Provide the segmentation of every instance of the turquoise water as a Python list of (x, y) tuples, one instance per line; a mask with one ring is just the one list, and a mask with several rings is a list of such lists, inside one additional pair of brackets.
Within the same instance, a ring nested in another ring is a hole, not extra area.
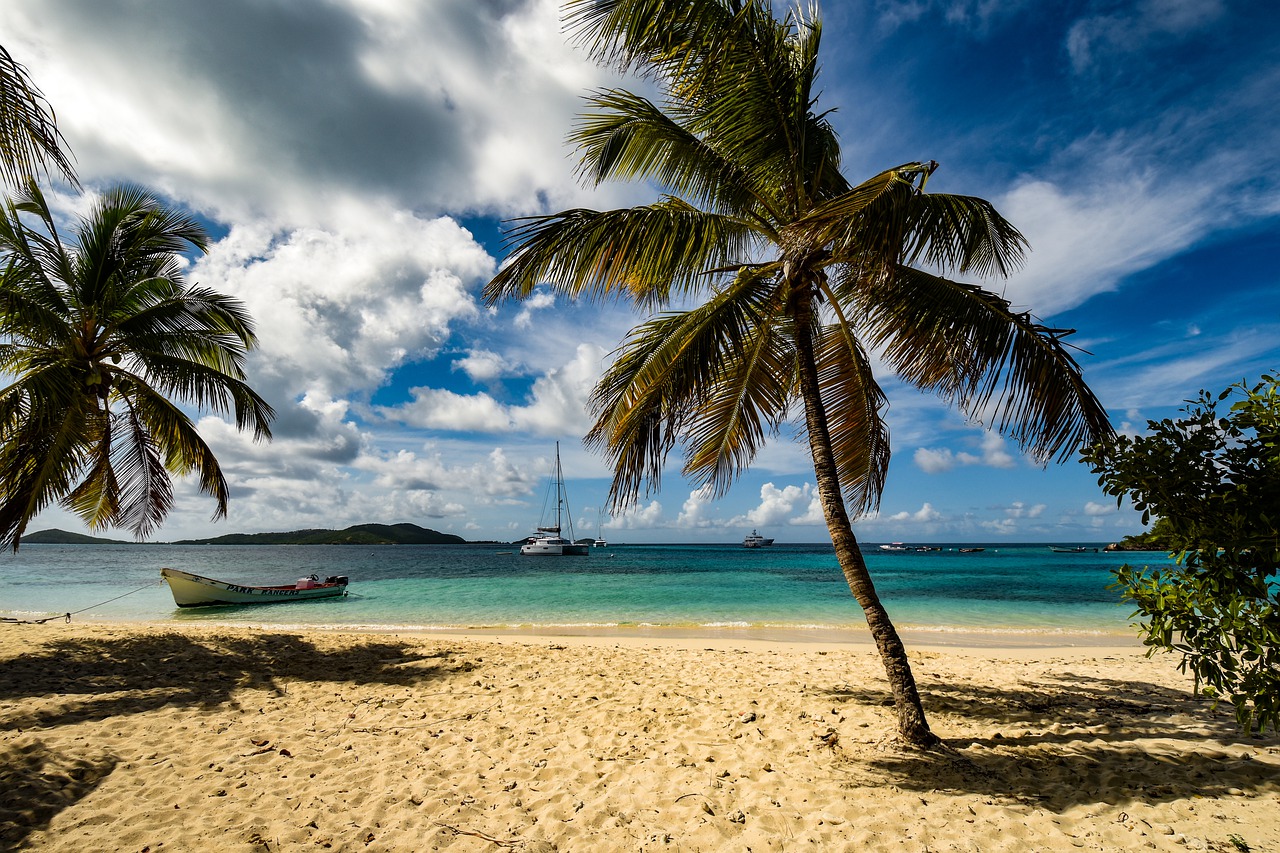
[[(754, 632), (763, 637), (866, 630), (861, 611), (853, 600), (829, 545), (781, 545), (756, 550), (734, 545), (610, 546), (576, 558), (524, 558), (505, 546), (179, 546), (163, 545), (63, 546), (32, 544), (0, 559), (0, 616), (30, 619), (71, 611), (79, 620), (210, 621), (252, 624), (599, 632), (617, 631)], [(942, 551), (890, 553), (867, 547), (866, 556), (881, 597), (900, 629), (948, 633), (1128, 634), (1130, 609), (1109, 588), (1114, 568), (1125, 562), (1163, 563), (1163, 554), (1053, 553), (1044, 545), (990, 545), (981, 553), (961, 553), (946, 545)], [(177, 609), (158, 575), (162, 565), (242, 584), (282, 584), (309, 574), (350, 576), (350, 594), (346, 598), (252, 607)]]

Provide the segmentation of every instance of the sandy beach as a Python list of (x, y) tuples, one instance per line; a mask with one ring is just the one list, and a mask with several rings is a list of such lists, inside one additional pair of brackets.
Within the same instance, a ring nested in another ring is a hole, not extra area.
[(880, 661), (868, 644), (787, 644), (699, 638), (448, 636), (50, 622), (43, 625), (0, 625), (0, 848), (69, 851), (395, 851), (1132, 850), (1280, 850), (1280, 738), (1240, 736), (1226, 707), (1212, 711), (1168, 657), (1146, 659), (1140, 646), (1066, 648), (912, 648), (913, 662), (933, 727), (950, 749), (920, 754), (891, 742), (892, 720)]

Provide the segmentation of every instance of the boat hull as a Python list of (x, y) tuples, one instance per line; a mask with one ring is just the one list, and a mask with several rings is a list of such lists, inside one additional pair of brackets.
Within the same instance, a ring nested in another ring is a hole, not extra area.
[(228, 583), (169, 568), (162, 568), (161, 575), (168, 584), (177, 606), (182, 607), (283, 603), (342, 596), (346, 594), (347, 584), (345, 578), (336, 583), (319, 583), (309, 588), (301, 588), (294, 586), (247, 586)]
[(520, 550), (520, 554), (528, 556), (588, 556), (590, 550), (588, 545), (574, 543), (570, 541), (557, 539), (540, 539), (524, 544)]

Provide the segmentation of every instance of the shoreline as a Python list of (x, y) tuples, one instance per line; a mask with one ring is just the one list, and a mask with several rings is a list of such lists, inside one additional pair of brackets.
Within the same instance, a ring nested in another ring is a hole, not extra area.
[[(844, 648), (875, 645), (866, 625), (844, 628), (820, 626), (742, 626), (738, 625), (664, 626), (616, 624), (569, 625), (498, 625), (446, 626), (370, 623), (362, 624), (225, 621), (214, 618), (161, 620), (160, 619), (75, 619), (80, 625), (110, 627), (145, 627), (160, 630), (194, 627), (258, 630), (268, 632), (312, 632), (418, 636), (430, 638), (495, 640), (518, 639), (529, 641), (571, 640), (608, 645), (619, 640), (630, 645), (647, 642), (678, 648), (696, 649), (701, 643), (736, 644), (764, 649), (771, 646)], [(1011, 627), (991, 629), (898, 627), (898, 632), (907, 648), (964, 652), (1009, 651), (1100, 650), (1141, 651), (1144, 647), (1136, 631), (1121, 631), (1048, 629), (1034, 632)], [(54, 616), (47, 624), (58, 622), (62, 617)]]

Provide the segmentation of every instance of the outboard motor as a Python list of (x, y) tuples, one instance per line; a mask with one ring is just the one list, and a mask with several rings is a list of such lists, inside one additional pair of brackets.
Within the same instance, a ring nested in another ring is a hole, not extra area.
[(326, 584), (348, 585), (348, 576), (330, 576), (325, 579)]

